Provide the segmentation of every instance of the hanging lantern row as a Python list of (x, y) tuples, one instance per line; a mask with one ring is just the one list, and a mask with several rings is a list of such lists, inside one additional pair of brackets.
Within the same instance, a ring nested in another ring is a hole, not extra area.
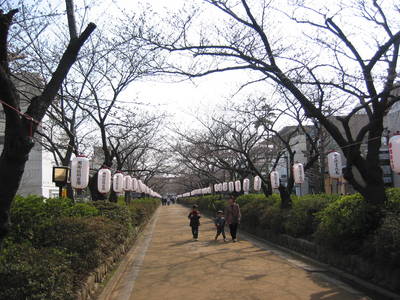
[[(161, 198), (161, 195), (157, 193), (147, 186), (140, 180), (124, 174), (117, 170), (113, 177), (109, 168), (102, 168), (98, 171), (97, 186), (99, 193), (107, 193), (111, 191), (111, 186), (116, 193), (122, 193), (126, 191), (131, 191), (146, 194), (156, 198)], [(87, 187), (89, 183), (89, 176), (90, 166), (89, 159), (84, 156), (78, 156), (71, 160), (71, 186), (76, 189), (83, 189)]]
[[(391, 170), (396, 173), (400, 174), (400, 131), (390, 138), (388, 143), (389, 149)], [(343, 177), (342, 164), (342, 157), (340, 153), (336, 151), (332, 151), (327, 155), (328, 165), (328, 172), (330, 177), (337, 179)], [(214, 192), (233, 192), (235, 191), (240, 193), (242, 185), (239, 180), (234, 182), (225, 182), (214, 185)], [(296, 162), (293, 166), (293, 172), (294, 182), (297, 184), (302, 184), (305, 180), (304, 164)], [(271, 187), (275, 189), (279, 188), (280, 182), (280, 174), (274, 169), (270, 174)], [(262, 182), (261, 178), (258, 176), (254, 176), (254, 184), (253, 188), (257, 192), (261, 190)], [(245, 193), (249, 192), (250, 186), (250, 180), (246, 178), (243, 181), (243, 190)], [(178, 196), (181, 197), (188, 197), (200, 194), (192, 191)]]

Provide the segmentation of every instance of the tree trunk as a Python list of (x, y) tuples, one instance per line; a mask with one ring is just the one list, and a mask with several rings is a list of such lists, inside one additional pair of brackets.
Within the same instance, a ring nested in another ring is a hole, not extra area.
[(97, 180), (98, 182), (98, 172), (97, 172), (90, 178), (89, 183), (89, 188), (91, 196), (92, 201), (106, 200), (107, 199), (106, 194), (103, 194), (98, 191)]
[(67, 184), (67, 197), (72, 200), (74, 201), (75, 200), (74, 197), (74, 191), (71, 185), (72, 184)]
[(292, 171), (290, 171), (290, 175), (288, 178), (288, 182), (286, 187), (281, 184), (280, 185), (278, 189), (279, 189), (281, 200), (281, 209), (289, 209), (292, 207), (292, 203), (291, 194), (293, 190), (294, 186), (294, 180), (293, 176)]
[(131, 192), (129, 191), (125, 191), (124, 198), (125, 203), (128, 205), (130, 204), (131, 200)]
[(270, 181), (267, 181), (265, 184), (264, 181), (262, 181), (261, 188), (262, 186), (262, 190), (265, 196), (268, 197), (272, 195), (272, 187)]
[(111, 190), (111, 191), (109, 195), (109, 201), (115, 203), (118, 201), (118, 197), (116, 192), (112, 189)]
[(0, 244), (8, 232), (10, 223), (9, 214), (10, 207), (19, 187), (22, 176), (24, 172), (26, 161), (28, 160), (30, 151), (33, 146), (31, 139), (17, 135), (12, 136), (8, 135), (5, 138), (5, 142), (3, 151), (0, 157), (0, 236)]
[(281, 184), (280, 184), (278, 189), (280, 194), (281, 202), (280, 208), (283, 209), (290, 209), (292, 206), (292, 200), (289, 192), (287, 188)]

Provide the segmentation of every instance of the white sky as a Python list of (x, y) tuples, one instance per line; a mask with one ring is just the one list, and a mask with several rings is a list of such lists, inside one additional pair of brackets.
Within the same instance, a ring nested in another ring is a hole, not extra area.
[[(232, 100), (232, 97), (241, 85), (248, 81), (250, 75), (248, 71), (235, 71), (217, 74), (213, 74), (202, 78), (197, 78), (192, 81), (175, 79), (174, 83), (171, 78), (165, 77), (148, 78), (144, 81), (134, 82), (120, 96), (121, 99), (130, 98), (136, 98), (142, 102), (148, 103), (152, 106), (159, 107), (170, 115), (172, 123), (181, 129), (189, 128), (196, 126), (196, 120), (195, 116), (205, 116), (210, 114), (226, 103), (228, 99)], [(177, 11), (183, 7), (189, 1), (181, 0), (136, 0), (132, 1), (122, 0), (103, 0), (101, 4), (96, 2), (97, 7), (93, 11), (96, 23), (102, 22), (101, 14), (104, 12), (110, 13), (110, 7), (114, 7), (115, 14), (119, 14), (119, 10), (130, 11), (139, 11), (145, 6), (150, 5), (153, 10), (163, 15), (167, 15), (167, 11)], [(213, 7), (207, 5), (203, 7), (207, 12), (203, 18), (218, 18), (222, 15), (218, 10)], [(251, 94), (255, 94), (260, 95), (260, 91), (246, 91), (235, 96), (233, 101), (240, 101), (241, 97), (246, 97)], [(204, 5), (203, 1), (199, 0), (194, 0), (193, 3)]]

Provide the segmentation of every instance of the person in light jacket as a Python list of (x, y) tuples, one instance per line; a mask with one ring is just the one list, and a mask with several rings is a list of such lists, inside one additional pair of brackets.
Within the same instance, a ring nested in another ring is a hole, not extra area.
[(231, 196), (228, 200), (228, 205), (225, 209), (225, 216), (226, 224), (228, 224), (233, 243), (237, 241), (237, 230), (240, 223), (241, 217), (240, 207), (239, 206), (236, 202), (235, 196)]

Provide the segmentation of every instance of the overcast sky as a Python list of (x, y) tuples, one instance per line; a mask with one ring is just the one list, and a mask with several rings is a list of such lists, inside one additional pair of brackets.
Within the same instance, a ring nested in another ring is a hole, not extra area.
[[(139, 100), (166, 111), (171, 117), (171, 121), (180, 128), (186, 128), (196, 126), (196, 116), (202, 116), (209, 115), (225, 104), (227, 100), (239, 101), (244, 98), (250, 95), (260, 95), (265, 93), (259, 90), (250, 90), (237, 94), (236, 93), (239, 87), (248, 80), (250, 75), (248, 71), (236, 71), (222, 74), (215, 74), (202, 78), (198, 78), (192, 81), (181, 78), (160, 77), (152, 78), (147, 78), (146, 80), (132, 83), (121, 96), (121, 99), (136, 97)], [(177, 11), (183, 7), (187, 1), (183, 0), (135, 0), (131, 1), (121, 0), (104, 0), (96, 2), (96, 7), (92, 7), (92, 16), (94, 22), (99, 23), (105, 21), (101, 16), (105, 13), (111, 13), (110, 7), (113, 7), (113, 14), (119, 15), (121, 10), (126, 12), (133, 11), (138, 11), (147, 6), (151, 6), (153, 10), (161, 15), (168, 15), (168, 11)], [(223, 15), (215, 8), (208, 5), (203, 7), (205, 10), (204, 19), (211, 18), (216, 19)], [(202, 4), (202, 1), (192, 1), (197, 4)], [(266, 85), (261, 88), (267, 88)]]

